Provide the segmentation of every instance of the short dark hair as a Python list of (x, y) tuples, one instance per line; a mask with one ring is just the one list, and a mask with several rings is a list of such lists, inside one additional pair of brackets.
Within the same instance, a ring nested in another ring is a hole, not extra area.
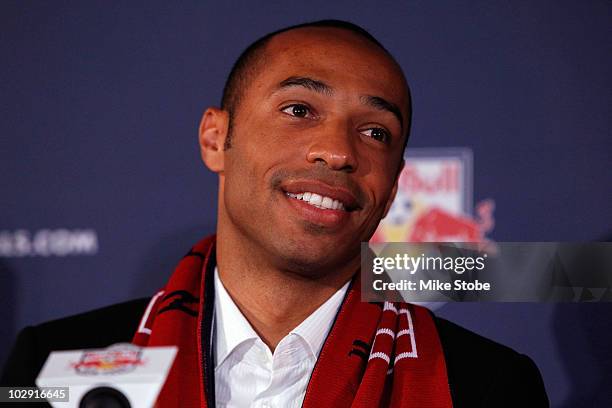
[[(231, 139), (233, 118), (242, 98), (246, 88), (254, 74), (258, 72), (259, 67), (263, 60), (262, 55), (266, 44), (275, 36), (295, 29), (313, 27), (334, 28), (347, 30), (358, 35), (377, 46), (382, 50), (397, 64), (396, 60), (381, 43), (365, 29), (353, 23), (346, 21), (330, 19), (304, 23), (283, 28), (268, 34), (260, 38), (248, 46), (240, 55), (234, 64), (228, 76), (224, 86), (221, 102), (221, 107), (229, 113), (229, 125), (228, 134), (224, 145), (224, 149), (231, 148)], [(404, 150), (407, 143), (411, 122), (411, 108), (410, 91), (408, 94), (409, 102), (409, 106), (406, 137), (404, 143)]]

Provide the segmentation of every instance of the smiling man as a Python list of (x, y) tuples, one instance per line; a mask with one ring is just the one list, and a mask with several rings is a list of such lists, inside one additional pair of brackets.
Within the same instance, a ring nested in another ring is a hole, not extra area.
[(403, 162), (403, 148), (410, 116), (408, 88), (400, 69), (382, 48), (350, 30), (327, 27), (303, 27), (272, 36), (245, 58), (252, 61), (246, 69), (239, 63), (233, 75), (241, 78), (237, 90), (230, 79), (221, 109), (211, 108), (206, 111), (200, 129), (201, 156), (208, 167), (219, 175), (219, 184), (217, 257), (221, 281), (256, 330), (271, 348), (349, 280), (359, 268), (360, 242), (368, 240), (391, 203), (396, 189), (396, 180)]
[[(394, 199), (411, 120), (410, 90), (399, 65), (380, 43), (358, 26), (340, 21), (322, 21), (283, 29), (258, 40), (240, 56), (226, 83), (221, 108), (208, 108), (202, 118), (199, 134), (202, 160), (219, 178), (217, 234), (196, 244), (180, 263), (163, 290), (149, 300), (139, 300), (25, 330), (8, 365), (4, 382), (30, 383), (50, 350), (104, 345), (128, 339), (139, 345), (178, 345), (179, 353), (157, 403), (161, 406), (360, 407), (547, 406), (547, 399), (539, 372), (530, 359), (437, 317), (420, 307), (401, 303), (362, 303), (359, 295), (360, 242), (369, 240)], [(59, 330), (92, 334), (73, 341), (58, 340), (43, 346), (36, 340)], [(94, 335), (112, 322), (113, 330), (102, 339)], [(40, 357), (20, 366), (28, 352)]]

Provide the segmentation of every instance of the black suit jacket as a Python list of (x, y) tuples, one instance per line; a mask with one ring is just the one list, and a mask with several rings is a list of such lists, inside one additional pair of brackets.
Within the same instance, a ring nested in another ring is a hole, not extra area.
[[(472, 332), (444, 319), (434, 317), (445, 356), (452, 399), (455, 407), (545, 407), (549, 406), (542, 379), (538, 369), (530, 358)], [(114, 343), (131, 341), (149, 300), (144, 298), (25, 328), (20, 333), (0, 379), (0, 385), (34, 386), (34, 381), (51, 351), (105, 347)]]

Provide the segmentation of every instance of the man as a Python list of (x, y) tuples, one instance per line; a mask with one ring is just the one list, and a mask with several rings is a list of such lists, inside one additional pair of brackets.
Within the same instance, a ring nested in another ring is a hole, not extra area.
[(390, 54), (369, 34), (353, 24), (337, 21), (321, 21), (277, 31), (255, 42), (240, 56), (226, 83), (221, 108), (208, 108), (202, 118), (199, 137), (203, 162), (219, 176), (217, 235), (198, 242), (181, 262), (165, 287), (149, 301), (140, 300), (24, 330), (7, 366), (4, 383), (31, 383), (50, 350), (102, 346), (122, 340), (150, 346), (173, 344), (179, 347), (177, 358), (157, 403), (161, 406), (267, 406), (290, 407), (387, 406), (418, 407), (527, 405), (544, 407), (548, 403), (539, 372), (530, 359), (432, 315), (423, 308), (400, 303), (361, 303), (359, 288), (360, 242), (368, 241), (393, 202), (411, 119), (410, 93), (402, 70)]

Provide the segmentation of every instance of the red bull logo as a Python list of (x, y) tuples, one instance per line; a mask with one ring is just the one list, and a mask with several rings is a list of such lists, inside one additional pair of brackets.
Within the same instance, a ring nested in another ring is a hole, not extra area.
[(407, 193), (424, 193), (437, 194), (441, 192), (454, 193), (459, 191), (461, 183), (461, 176), (459, 172), (461, 168), (459, 164), (453, 161), (447, 161), (439, 163), (439, 170), (432, 173), (431, 166), (432, 163), (428, 163), (430, 168), (427, 172), (423, 171), (423, 167), (414, 161), (406, 162), (405, 167), (399, 181), (401, 188), (405, 189)]
[(130, 344), (113, 345), (106, 349), (84, 351), (82, 356), (79, 362), (72, 365), (78, 374), (87, 375), (104, 375), (124, 373), (130, 372), (140, 365), (144, 363), (141, 357), (141, 348)]
[(398, 191), (394, 202), (386, 218), (382, 220), (370, 242), (487, 242), (486, 234), (493, 230), (494, 224), (493, 212), (495, 207), (493, 200), (485, 200), (477, 204), (472, 215), (472, 158), (471, 151), (467, 149), (414, 149), (406, 157), (406, 163), (398, 182)]

